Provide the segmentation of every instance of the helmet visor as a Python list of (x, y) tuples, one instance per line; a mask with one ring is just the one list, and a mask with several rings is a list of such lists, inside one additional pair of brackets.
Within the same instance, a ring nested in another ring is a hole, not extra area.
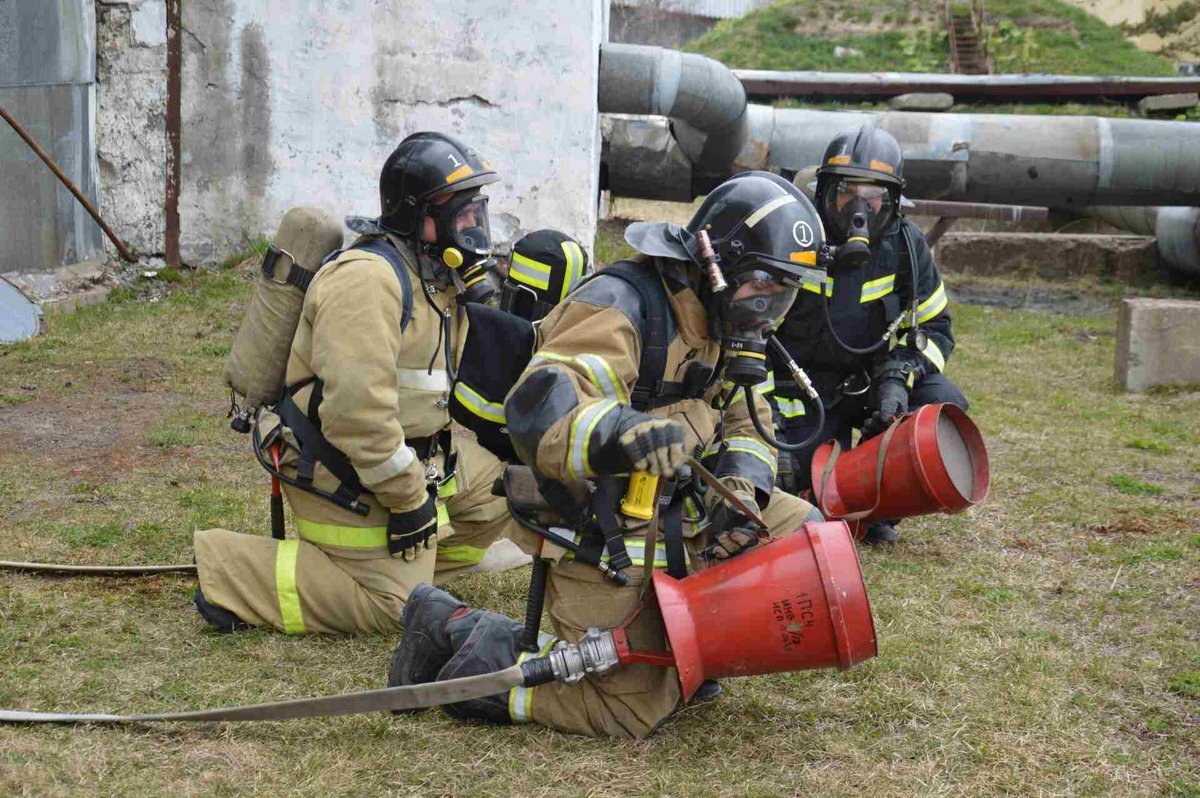
[(786, 284), (781, 275), (771, 270), (757, 268), (740, 273), (722, 295), (721, 333), (723, 337), (744, 340), (763, 340), (779, 326), (798, 296), (798, 284), (790, 280)]
[(466, 194), (460, 199), (456, 198), (447, 203), (441, 214), (444, 220), (443, 229), (452, 243), (465, 251), (480, 255), (490, 254), (492, 246), (486, 196), (481, 194)]
[[(874, 241), (895, 215), (894, 198), (889, 188), (876, 184), (841, 179), (828, 184), (822, 197), (822, 214), (832, 227), (840, 240), (844, 241), (853, 235), (867, 234)], [(857, 216), (866, 229), (862, 230), (856, 220)]]

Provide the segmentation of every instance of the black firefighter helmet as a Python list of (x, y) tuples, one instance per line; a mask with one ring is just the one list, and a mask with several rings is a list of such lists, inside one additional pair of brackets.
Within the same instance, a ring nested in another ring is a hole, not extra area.
[[(794, 185), (775, 174), (754, 171), (737, 174), (712, 190), (686, 227), (665, 223), (637, 223), (626, 229), (626, 242), (644, 254), (692, 262), (702, 267), (704, 274), (699, 293), (708, 313), (712, 334), (737, 356), (734, 360), (765, 360), (765, 341), (793, 304), (801, 284), (822, 285), (826, 275), (817, 258), (826, 240), (821, 220), (811, 202)], [(713, 261), (728, 287), (720, 288), (707, 262), (698, 233), (705, 232), (712, 246)], [(765, 379), (765, 366), (761, 367), (761, 377)]]
[[(378, 223), (383, 229), (401, 236), (418, 239), (421, 253), (451, 270), (458, 270), (467, 288), (483, 280), (490, 258), (492, 246), (486, 196), (474, 190), (499, 181), (498, 174), (475, 150), (444, 134), (433, 132), (419, 132), (406, 137), (385, 161), (379, 180), (381, 211)], [(435, 242), (420, 242), (422, 219), (427, 216), (434, 220), (436, 233)]]
[(577, 241), (564, 233), (549, 228), (526, 234), (514, 244), (507, 274), (501, 285), (500, 308), (532, 322), (541, 321), (589, 272), (588, 256)]
[[(897, 215), (904, 183), (902, 150), (897, 140), (889, 133), (870, 123), (839, 133), (827, 146), (817, 173), (816, 197), (822, 217), (838, 241), (847, 241), (854, 234), (864, 234), (876, 242), (880, 233)], [(854, 218), (857, 214), (862, 217), (857, 225)]]

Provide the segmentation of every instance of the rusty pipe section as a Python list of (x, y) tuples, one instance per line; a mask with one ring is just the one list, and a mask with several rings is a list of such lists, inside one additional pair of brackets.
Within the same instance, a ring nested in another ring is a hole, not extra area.
[[(729, 174), (729, 167), (747, 142), (746, 94), (741, 82), (723, 64), (706, 57), (653, 46), (605, 43), (600, 50), (599, 112), (637, 116), (610, 119), (605, 126), (605, 165), (610, 189), (622, 195), (686, 200), (709, 189)], [(655, 141), (663, 148), (656, 154), (646, 146)], [(643, 116), (666, 118), (646, 121)], [(673, 183), (666, 189), (664, 178)]]
[(1098, 218), (1124, 230), (1141, 235), (1153, 235), (1157, 240), (1158, 254), (1164, 263), (1175, 270), (1195, 278), (1200, 278), (1200, 208), (1175, 206), (1153, 207), (1132, 207), (1110, 206), (1085, 209), (1084, 214), (1091, 217)]

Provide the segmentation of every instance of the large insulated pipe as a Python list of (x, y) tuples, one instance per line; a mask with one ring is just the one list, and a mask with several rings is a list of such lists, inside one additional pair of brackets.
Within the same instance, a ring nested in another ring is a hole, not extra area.
[(748, 109), (751, 137), (739, 159), (738, 167), (773, 167), (796, 170), (819, 162), (828, 141), (839, 132), (871, 119), (897, 137), (905, 154), (906, 192), (930, 199), (1043, 206), (1075, 210), (1094, 205), (1200, 205), (1200, 124), (1086, 117), (1015, 115), (825, 112), (751, 105)]
[(1140, 235), (1151, 235), (1156, 237), (1159, 257), (1169, 266), (1179, 271), (1200, 279), (1200, 208), (1171, 206), (1159, 207), (1132, 207), (1111, 206), (1089, 208), (1084, 211), (1086, 215), (1101, 219), (1115, 226)]
[[(728, 175), (730, 165), (747, 141), (746, 94), (741, 82), (723, 65), (707, 57), (651, 46), (605, 43), (600, 48), (599, 109), (602, 113), (668, 117), (671, 142), (654, 133), (653, 124), (630, 119), (608, 130), (606, 161), (622, 162), (622, 149), (636, 149), (649, 140), (662, 140), (673, 152), (670, 157), (676, 167), (681, 153), (691, 165), (690, 185), (685, 188), (690, 197), (705, 191)], [(623, 189), (644, 192), (624, 195), (658, 196), (653, 171), (643, 162), (640, 169), (608, 171), (610, 188), (620, 194)]]

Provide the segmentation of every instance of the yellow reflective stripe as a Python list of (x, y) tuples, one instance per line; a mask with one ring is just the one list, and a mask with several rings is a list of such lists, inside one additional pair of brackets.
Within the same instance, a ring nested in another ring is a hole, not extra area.
[(726, 440), (729, 444), (727, 451), (746, 453), (752, 455), (766, 464), (774, 471), (776, 464), (776, 459), (767, 445), (757, 439), (744, 436), (732, 436)]
[(462, 382), (457, 382), (454, 388), (454, 394), (469, 411), (483, 419), (500, 424), (505, 424), (504, 408), (502, 404), (489, 401), (479, 393)]
[(316, 544), (349, 548), (369, 548), (387, 546), (387, 526), (361, 527), (352, 527), (320, 523), (300, 518), (296, 518), (297, 528), (301, 539)]
[(296, 583), (296, 576), (299, 544), (299, 540), (284, 540), (277, 544), (275, 571), (276, 587), (282, 621), (285, 633), (295, 635), (304, 634), (306, 630)]
[[(801, 288), (812, 293), (820, 295), (822, 292), (822, 285), (820, 280), (813, 282), (807, 279), (802, 279)], [(833, 293), (834, 279), (832, 276), (826, 276), (823, 281), (825, 290), (825, 295), (831, 297)]]
[(550, 266), (539, 262), (518, 253), (513, 252), (510, 262), (509, 274), (514, 280), (542, 290), (547, 290), (549, 286), (549, 279), (552, 270)]
[(577, 414), (572, 423), (570, 436), (571, 450), (568, 464), (568, 473), (571, 477), (594, 476), (588, 461), (587, 443), (598, 422), (609, 412), (619, 406), (615, 400), (603, 400)]
[[(626, 551), (634, 566), (645, 566), (645, 540), (640, 536), (627, 537), (623, 538)], [(653, 568), (666, 568), (668, 564), (666, 547), (665, 542), (659, 541), (655, 547)], [(610, 561), (610, 557), (606, 551), (601, 556), (601, 561), (606, 563)], [(690, 557), (685, 548), (684, 555), (685, 564), (690, 565)], [(574, 541), (578, 544), (583, 536), (577, 534)], [(575, 555), (570, 552), (565, 556), (569, 559), (573, 559)]]
[(625, 403), (629, 401), (625, 388), (606, 359), (597, 355), (587, 354), (581, 354), (572, 359), (579, 364), (589, 376), (589, 380), (599, 389), (605, 398), (612, 399)]
[[(728, 406), (731, 407), (745, 401), (745, 393), (740, 388), (730, 381), (722, 381), (722, 390), (727, 392), (736, 390), (736, 393)], [(767, 380), (752, 386), (755, 392), (760, 395), (765, 395), (775, 391), (774, 373), (769, 370)]]
[(797, 201), (793, 195), (785, 194), (760, 206), (744, 221), (747, 228), (752, 228), (759, 222), (768, 215), (779, 208)]
[(806, 415), (806, 406), (803, 400), (790, 398), (776, 395), (775, 401), (781, 415), (786, 418), (794, 418)]
[(893, 292), (895, 283), (895, 275), (893, 274), (875, 280), (869, 281), (863, 284), (861, 291), (860, 303), (864, 303), (876, 300), (888, 295)]
[[(531, 715), (533, 692), (536, 688), (529, 688), (518, 686), (509, 691), (508, 701), (509, 715), (514, 723), (526, 723), (531, 721)], [(540, 633), (538, 638), (539, 648), (536, 656), (546, 656), (558, 640), (544, 633)], [(516, 664), (520, 664), (535, 656), (532, 652), (522, 651), (518, 656)]]
[(918, 317), (918, 323), (923, 323), (935, 317), (945, 308), (948, 303), (948, 298), (944, 286), (944, 282), (940, 282), (937, 288), (932, 295), (918, 305), (917, 311)]
[(458, 494), (457, 477), (456, 473), (437, 487), (437, 497), (443, 499), (452, 497)]
[(437, 552), (438, 557), (449, 561), (476, 564), (482, 561), (487, 549), (467, 545), (447, 546), (443, 546), (439, 545)]
[(567, 271), (563, 284), (560, 299), (565, 299), (573, 286), (581, 280), (583, 275), (583, 252), (577, 243), (573, 241), (563, 241), (561, 246), (566, 257)]
[(436, 522), (439, 527), (449, 525), (450, 523), (450, 519), (448, 511), (444, 504), (438, 503), (436, 507)]
[[(937, 345), (932, 339), (927, 337), (926, 348), (920, 352), (939, 372), (944, 370), (945, 364), (945, 356)], [(910, 344), (911, 335), (906, 335), (903, 340), (906, 344)]]
[(446, 183), (449, 184), (474, 174), (473, 168), (467, 164), (463, 164), (446, 176)]

